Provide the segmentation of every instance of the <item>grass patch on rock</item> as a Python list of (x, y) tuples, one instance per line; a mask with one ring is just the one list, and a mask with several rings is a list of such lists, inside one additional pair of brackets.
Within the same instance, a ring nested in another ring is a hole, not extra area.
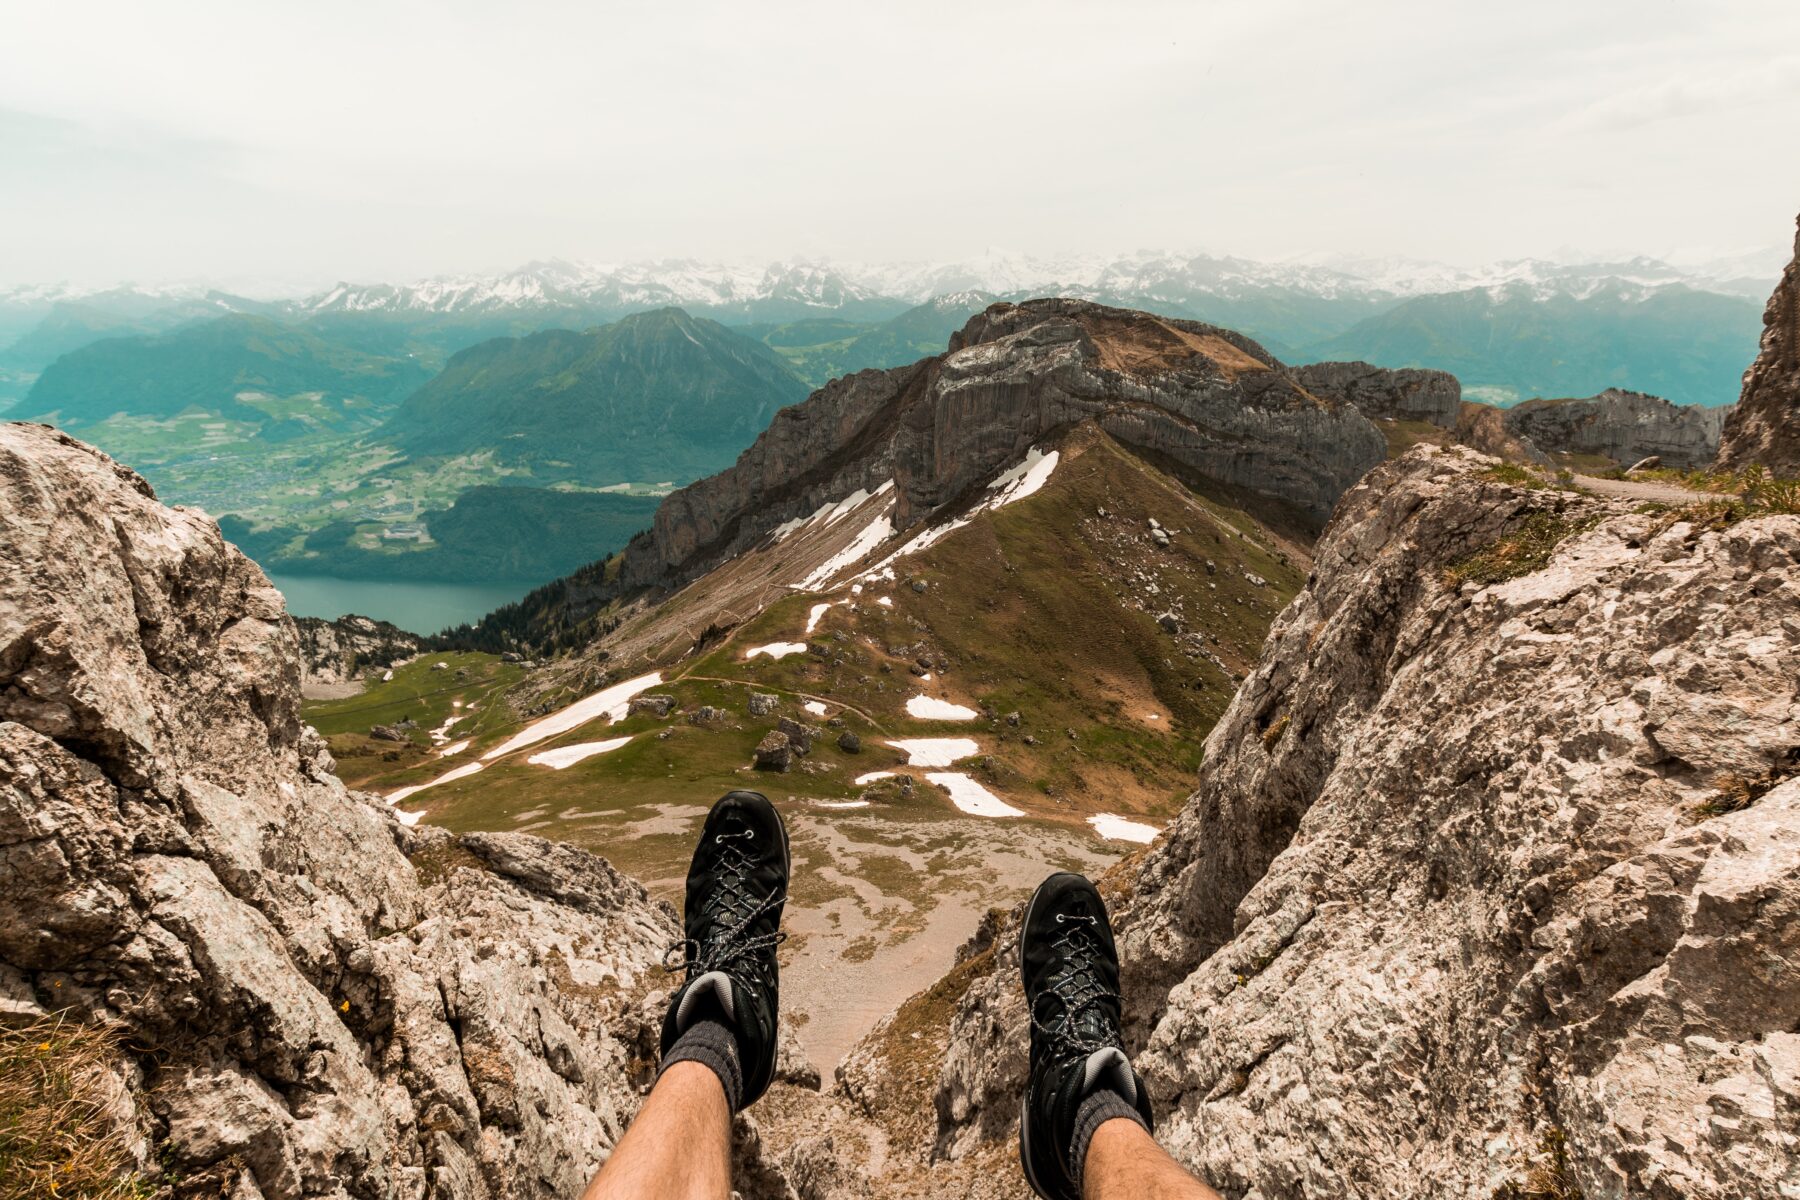
[(129, 1130), (115, 1119), (108, 1104), (108, 1066), (117, 1053), (114, 1033), (58, 1015), (15, 1026), (0, 1026), (0, 1200), (36, 1200), (57, 1196), (117, 1200), (150, 1196), (153, 1190), (136, 1174), (128, 1147)]
[(1558, 545), (1571, 536), (1593, 527), (1601, 520), (1598, 515), (1575, 517), (1548, 511), (1531, 513), (1518, 528), (1483, 549), (1452, 563), (1444, 569), (1440, 580), (1446, 587), (1454, 589), (1468, 583), (1484, 586), (1520, 577), (1541, 569), (1548, 564)]

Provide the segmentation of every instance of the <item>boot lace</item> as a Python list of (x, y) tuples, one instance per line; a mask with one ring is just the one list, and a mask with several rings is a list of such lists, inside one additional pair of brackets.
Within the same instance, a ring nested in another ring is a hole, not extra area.
[[(755, 836), (750, 830), (713, 835), (720, 848), (714, 867), (715, 886), (701, 908), (711, 919), (711, 930), (703, 942), (686, 938), (669, 945), (662, 962), (665, 972), (685, 971), (683, 985), (700, 976), (717, 970), (745, 985), (766, 988), (771, 984), (767, 963), (760, 952), (779, 946), (788, 938), (785, 931), (748, 936), (747, 930), (785, 898), (785, 889), (778, 889), (763, 898), (752, 892), (750, 877), (757, 865), (746, 845)], [(678, 952), (684, 957), (679, 963), (671, 961)]]
[(1030, 1015), (1033, 1026), (1047, 1038), (1060, 1056), (1083, 1056), (1117, 1044), (1119, 1038), (1113, 1021), (1103, 1005), (1114, 997), (1112, 990), (1101, 980), (1097, 964), (1104, 952), (1094, 931), (1098, 919), (1090, 915), (1058, 914), (1055, 921), (1063, 928), (1051, 944), (1062, 952), (1066, 967), (1037, 998), (1039, 1003), (1052, 994), (1062, 1003), (1062, 1014), (1052, 1022), (1041, 1020), (1035, 1004)]

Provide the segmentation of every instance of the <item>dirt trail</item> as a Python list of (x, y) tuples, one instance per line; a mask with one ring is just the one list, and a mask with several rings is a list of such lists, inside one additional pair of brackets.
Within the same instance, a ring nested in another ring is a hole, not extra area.
[(1573, 481), (1580, 487), (1601, 495), (1664, 503), (1685, 504), (1711, 498), (1711, 494), (1672, 484), (1648, 481), (1610, 479), (1578, 474)]

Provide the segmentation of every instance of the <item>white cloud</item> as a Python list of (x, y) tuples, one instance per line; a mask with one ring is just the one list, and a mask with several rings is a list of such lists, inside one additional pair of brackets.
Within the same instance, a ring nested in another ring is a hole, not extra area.
[(838, 4), (320, 3), (296, 6), (203, 2), (84, 4), (36, 5), (0, 39), (0, 261), (14, 278), (266, 273), (372, 278), (504, 267), (535, 257), (963, 257), (999, 244), (1034, 253), (1109, 252), (1150, 245), (1276, 256), (1309, 252), (1402, 253), (1464, 261), (1538, 253), (1556, 245), (1759, 245), (1780, 240), (1800, 199), (1800, 157), (1778, 152), (1795, 125), (1795, 58), (1777, 51), (1800, 43), (1800, 7), (1787, 0), (1647, 7), (1638, 0), (1531, 0), (1492, 6), (1377, 0), (1360, 3), (987, 3)]

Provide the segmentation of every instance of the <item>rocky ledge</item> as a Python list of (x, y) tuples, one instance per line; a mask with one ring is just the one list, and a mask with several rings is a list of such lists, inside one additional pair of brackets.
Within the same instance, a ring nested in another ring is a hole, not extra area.
[[(1424, 447), (1376, 470), (1344, 500), (1318, 548), (1314, 579), (1275, 624), (1261, 662), (1212, 734), (1196, 793), (1146, 858), (1107, 879), (1120, 928), (1131, 1044), (1158, 1098), (1164, 1143), (1231, 1197), (1438, 1196), (1726, 1197), (1800, 1194), (1800, 598), (1800, 517), (1761, 516), (1731, 524), (1553, 489), (1517, 489), (1469, 450)], [(935, 1086), (934, 1170), (997, 1154), (1013, 1133), (1027, 1035), (1011, 930), (990, 928), (946, 987), (961, 989)], [(847, 1062), (843, 1084), (873, 1112), (906, 1075), (883, 1027)]]
[(648, 1037), (644, 1007), (664, 946), (677, 934), (672, 912), (599, 859), (537, 838), (403, 830), (380, 802), (345, 791), (320, 740), (298, 721), (299, 650), (277, 591), (201, 514), (160, 506), (139, 476), (48, 427), (0, 424), (0, 925), (0, 1012), (15, 1022), (58, 1011), (118, 1031), (113, 1118), (128, 1131), (142, 1179), (175, 1195), (254, 1197), (569, 1197), (577, 1194), (635, 1110)]
[(1604, 456), (1625, 467), (1647, 457), (1657, 456), (1666, 467), (1704, 468), (1715, 458), (1728, 409), (1675, 404), (1654, 395), (1609, 388), (1591, 398), (1535, 399), (1504, 410), (1505, 428), (1545, 452)]
[(1766, 307), (1759, 355), (1745, 376), (1741, 397), (1727, 418), (1717, 463), (1721, 469), (1740, 470), (1756, 462), (1782, 477), (1800, 476), (1800, 231), (1796, 231), (1795, 254)]

